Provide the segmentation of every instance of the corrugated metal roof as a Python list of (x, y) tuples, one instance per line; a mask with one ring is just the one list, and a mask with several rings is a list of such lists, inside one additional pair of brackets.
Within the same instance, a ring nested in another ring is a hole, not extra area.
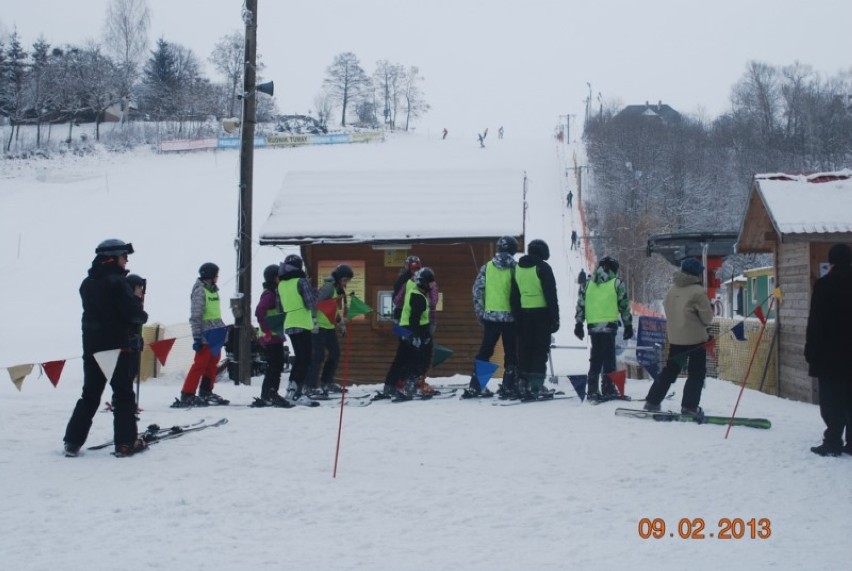
[(450, 170), (446, 171), (292, 171), (287, 174), (269, 217), (260, 232), (261, 244), (338, 243), (408, 241), (460, 238), (490, 238), (503, 235), (521, 236), (523, 232), (523, 198), (524, 172), (511, 170), (484, 171)]

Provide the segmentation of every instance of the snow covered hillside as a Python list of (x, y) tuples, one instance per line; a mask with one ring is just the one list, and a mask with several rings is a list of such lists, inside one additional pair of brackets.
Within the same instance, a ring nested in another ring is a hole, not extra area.
[[(615, 402), (594, 406), (572, 399), (505, 407), (482, 401), (439, 400), (345, 408), (337, 478), (332, 475), (340, 409), (327, 402), (317, 409), (253, 409), (241, 406), (185, 410), (168, 408), (183, 382), (181, 373), (146, 382), (141, 389), (142, 427), (155, 423), (164, 426), (228, 417), (228, 424), (155, 445), (141, 456), (118, 460), (105, 449), (68, 459), (61, 456), (61, 437), (82, 383), (79, 286), (99, 241), (113, 236), (135, 244), (128, 268), (150, 280), (146, 307), (153, 321), (171, 325), (188, 319), (190, 289), (200, 263), (214, 260), (222, 267), (220, 287), (233, 292), (239, 156), (235, 151), (161, 156), (142, 150), (133, 153), (26, 163), (0, 163), (0, 367), (68, 358), (58, 388), (33, 371), (18, 392), (10, 381), (0, 382), (0, 560), (4, 569), (170, 570), (293, 569), (435, 570), (680, 569), (848, 569), (848, 511), (852, 501), (852, 458), (818, 458), (807, 449), (820, 441), (823, 427), (816, 407), (746, 390), (738, 414), (772, 419), (770, 431), (736, 427), (725, 440), (725, 427), (662, 423), (614, 417)], [(577, 272), (584, 265), (568, 237), (580, 218), (565, 206), (567, 157), (583, 152), (544, 136), (539, 140), (515, 140), (509, 135), (480, 149), (476, 140), (400, 135), (380, 144), (258, 150), (255, 156), (254, 229), (261, 227), (287, 170), (463, 169), (522, 168), (529, 177), (527, 237), (547, 240), (559, 290), (562, 328), (556, 335), (557, 345), (577, 348), (553, 350), (559, 389), (572, 393), (565, 375), (585, 373), (588, 351), (572, 334)], [(730, 414), (740, 388), (709, 378), (701, 404), (709, 414)], [(260, 389), (221, 382), (216, 390), (237, 405), (247, 405)], [(112, 416), (97, 413), (88, 446), (112, 438)], [(640, 537), (640, 520), (665, 520), (666, 531), (660, 539)], [(255, 269), (282, 260), (281, 250), (256, 247)], [(724, 519), (743, 519), (743, 537), (720, 540)], [(649, 382), (629, 378), (625, 390), (635, 398), (644, 398)], [(681, 538), (702, 518), (704, 538)], [(684, 381), (677, 381), (675, 398), (663, 404), (677, 410)], [(467, 382), (458, 377), (430, 380), (436, 384)], [(753, 517), (760, 536), (753, 538), (747, 524)]]

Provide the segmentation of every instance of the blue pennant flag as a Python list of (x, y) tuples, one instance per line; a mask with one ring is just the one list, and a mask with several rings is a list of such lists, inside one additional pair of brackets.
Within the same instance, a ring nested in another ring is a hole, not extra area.
[(499, 368), (499, 366), (489, 362), (476, 359), (475, 364), (476, 375), (479, 381), (480, 390), (484, 390), (495, 371)]
[(568, 378), (581, 401), (581, 402), (585, 400), (586, 394), (587, 379), (587, 375), (569, 375)]
[(393, 327), (393, 334), (398, 337), (402, 339), (406, 339), (412, 336), (412, 332), (406, 328), (401, 326), (394, 322)]
[(224, 326), (219, 328), (213, 329), (203, 332), (203, 336), (210, 349), (212, 355), (218, 355), (225, 343), (227, 337), (228, 327)]
[(740, 322), (731, 329), (731, 331), (734, 335), (737, 340), (742, 341), (746, 340), (744, 333), (744, 322)]

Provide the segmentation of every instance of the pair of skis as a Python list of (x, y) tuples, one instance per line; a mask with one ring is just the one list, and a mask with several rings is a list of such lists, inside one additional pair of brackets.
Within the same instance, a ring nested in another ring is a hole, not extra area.
[(716, 416), (711, 416), (705, 415), (701, 417), (669, 411), (662, 411), (658, 412), (621, 408), (617, 408), (614, 415), (634, 418), (647, 419), (663, 422), (687, 422), (703, 424), (743, 426), (762, 429), (767, 429), (771, 428), (771, 420), (763, 418), (747, 418)]
[[(155, 424), (149, 425), (145, 431), (138, 436), (150, 444), (180, 437), (186, 434), (203, 430), (209, 428), (222, 426), (228, 423), (228, 418), (222, 418), (213, 422), (208, 422), (203, 419), (192, 423), (162, 428)], [(97, 450), (115, 445), (114, 439), (104, 443), (88, 447), (87, 450)]]

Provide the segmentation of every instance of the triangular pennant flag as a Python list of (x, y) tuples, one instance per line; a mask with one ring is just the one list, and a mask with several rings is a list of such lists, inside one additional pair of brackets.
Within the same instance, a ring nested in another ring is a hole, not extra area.
[(284, 329), (283, 329), (285, 318), (285, 313), (279, 313), (275, 314), (266, 316), (267, 323), (273, 334), (283, 338), (284, 335)]
[(7, 368), (11, 379), (19, 391), (21, 391), (21, 386), (26, 376), (30, 374), (34, 366), (33, 364), (23, 364), (10, 367)]
[(775, 297), (778, 301), (778, 303), (782, 303), (783, 299), (782, 293), (780, 287), (776, 287), (773, 291), (774, 298)]
[(357, 297), (353, 293), (350, 296), (350, 302), (349, 309), (346, 316), (349, 319), (362, 315), (365, 315), (373, 311), (370, 307)]
[(581, 402), (585, 400), (586, 394), (587, 379), (587, 375), (569, 375), (568, 378), (581, 401)]
[(744, 333), (744, 322), (740, 322), (731, 329), (731, 331), (737, 340), (742, 341), (746, 340)]
[(218, 355), (225, 343), (227, 337), (228, 327), (224, 326), (203, 332), (203, 336), (209, 347), (212, 355)]
[(480, 390), (484, 390), (494, 373), (499, 367), (499, 366), (490, 362), (477, 359), (475, 362), (475, 367), (476, 375), (479, 381)]
[(109, 382), (115, 369), (121, 350), (119, 349), (112, 349), (94, 353), (94, 357), (102, 372)]
[(433, 347), (432, 367), (435, 367), (442, 363), (446, 360), (453, 355), (454, 352), (450, 349), (434, 342)]
[(42, 369), (55, 388), (57, 386), (66, 360), (57, 360), (55, 361), (46, 362), (41, 364)]
[(412, 332), (406, 328), (401, 326), (394, 322), (393, 327), (393, 334), (398, 337), (402, 339), (406, 339), (412, 336)]
[(174, 337), (153, 342), (148, 345), (160, 363), (163, 367), (166, 363), (167, 358), (176, 340)]
[(336, 323), (337, 301), (336, 297), (325, 300), (316, 303), (316, 308), (324, 314), (331, 324)]
[(620, 371), (615, 371), (608, 373), (610, 379), (618, 390), (621, 396), (625, 395), (626, 370)]
[(754, 315), (760, 320), (762, 324), (766, 324), (766, 317), (765, 317), (761, 306), (756, 306), (754, 310)]

